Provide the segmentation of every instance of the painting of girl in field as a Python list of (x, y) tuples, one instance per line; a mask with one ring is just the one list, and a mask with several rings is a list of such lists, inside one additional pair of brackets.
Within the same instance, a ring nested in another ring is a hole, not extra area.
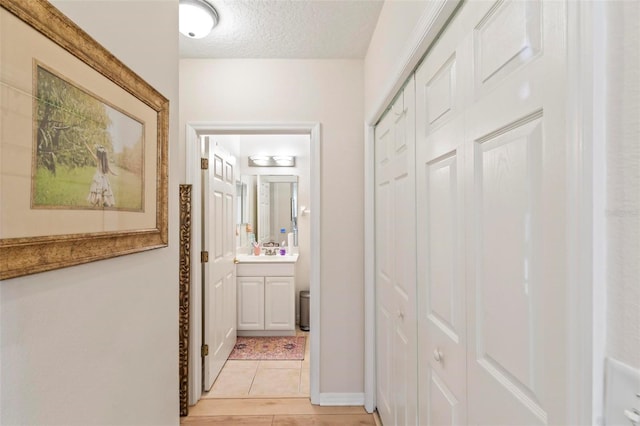
[(36, 119), (34, 125), (34, 168), (32, 186), (32, 208), (81, 209), (103, 209), (133, 211), (144, 211), (143, 187), (144, 149), (144, 124), (134, 118), (112, 107), (88, 92), (66, 80), (41, 64), (36, 64), (34, 110)]

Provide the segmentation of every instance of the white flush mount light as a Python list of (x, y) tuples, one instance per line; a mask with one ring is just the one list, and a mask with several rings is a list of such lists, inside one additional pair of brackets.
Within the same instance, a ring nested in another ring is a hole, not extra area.
[(198, 39), (207, 36), (218, 22), (218, 15), (215, 9), (207, 2), (203, 0), (179, 0), (179, 32), (190, 38)]
[(295, 167), (295, 156), (272, 156), (254, 155), (249, 157), (248, 163), (250, 167)]

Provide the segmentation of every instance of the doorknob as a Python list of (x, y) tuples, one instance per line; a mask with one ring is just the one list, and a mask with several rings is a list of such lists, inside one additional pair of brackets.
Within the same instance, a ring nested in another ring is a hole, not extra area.
[(442, 362), (444, 357), (442, 352), (439, 348), (435, 348), (437, 349), (434, 349), (433, 354), (434, 360), (437, 362)]
[(404, 319), (404, 313), (400, 310), (398, 310), (398, 318), (403, 321)]

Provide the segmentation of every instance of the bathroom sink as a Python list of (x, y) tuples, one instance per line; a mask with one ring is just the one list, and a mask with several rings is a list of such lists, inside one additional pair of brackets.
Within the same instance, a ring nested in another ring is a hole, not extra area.
[(293, 263), (297, 262), (299, 254), (275, 255), (265, 255), (263, 254), (259, 256), (243, 254), (237, 254), (236, 259), (237, 263)]

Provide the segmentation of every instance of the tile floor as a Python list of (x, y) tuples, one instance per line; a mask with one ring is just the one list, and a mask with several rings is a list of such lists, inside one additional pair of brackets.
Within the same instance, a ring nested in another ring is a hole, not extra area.
[(261, 361), (253, 360), (227, 360), (224, 366), (210, 391), (203, 394), (202, 398), (210, 399), (219, 398), (262, 398), (285, 397), (308, 397), (310, 393), (309, 388), (310, 367), (309, 358), (309, 333), (298, 331), (297, 335), (306, 335), (306, 339), (304, 361), (278, 360)]

